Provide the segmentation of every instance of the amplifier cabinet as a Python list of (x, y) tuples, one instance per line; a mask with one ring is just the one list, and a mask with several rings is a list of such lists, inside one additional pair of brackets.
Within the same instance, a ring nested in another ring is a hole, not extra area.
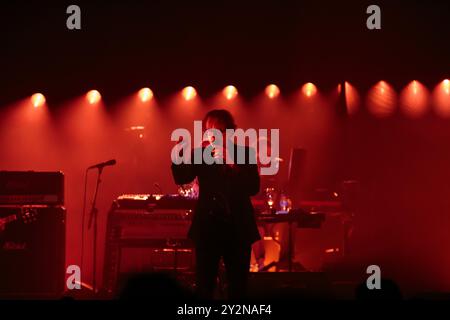
[[(64, 290), (65, 272), (65, 232), (66, 210), (62, 207), (36, 206), (0, 206), (0, 218), (10, 221), (5, 226), (4, 230), (0, 232), (0, 298), (32, 299), (39, 298), (60, 298)], [(10, 217), (18, 217), (13, 219)]]
[(0, 171), (0, 205), (45, 205), (60, 206), (64, 205), (64, 175), (61, 171), (54, 172), (20, 171)]

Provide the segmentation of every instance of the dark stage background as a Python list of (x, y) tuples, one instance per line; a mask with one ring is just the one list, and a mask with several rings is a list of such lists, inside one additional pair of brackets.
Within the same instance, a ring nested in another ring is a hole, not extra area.
[[(306, 194), (317, 188), (336, 189), (342, 180), (355, 179), (361, 182), (362, 207), (358, 214), (352, 241), (352, 262), (363, 275), (368, 264), (379, 264), (384, 275), (397, 281), (403, 289), (413, 291), (450, 290), (450, 168), (450, 120), (447, 113), (436, 112), (432, 97), (441, 82), (450, 76), (449, 3), (445, 1), (400, 1), (378, 2), (382, 12), (382, 30), (370, 31), (366, 28), (366, 8), (373, 2), (273, 1), (248, 2), (236, 1), (182, 2), (156, 1), (76, 1), (82, 11), (82, 31), (69, 31), (66, 27), (66, 7), (73, 2), (3, 1), (0, 5), (0, 170), (63, 170), (66, 176), (67, 238), (66, 264), (80, 264), (81, 224), (84, 170), (89, 165), (113, 158), (118, 160), (117, 166), (105, 170), (99, 199), (100, 219), (98, 282), (101, 278), (106, 213), (113, 199), (123, 193), (153, 193), (157, 182), (165, 193), (177, 192), (170, 173), (170, 132), (179, 127), (192, 128), (194, 119), (201, 119), (207, 110), (218, 107), (229, 108), (243, 128), (280, 128), (281, 157), (285, 159), (278, 177), (280, 184), (286, 184), (290, 147), (304, 147), (308, 152), (303, 188)], [(430, 93), (424, 113), (411, 117), (403, 112), (397, 98), (412, 80), (420, 81)], [(381, 79), (392, 85), (392, 114), (381, 118), (369, 113), (372, 89)], [(359, 110), (353, 115), (345, 114), (337, 85), (344, 81), (351, 83), (359, 95)], [(46, 96), (48, 113), (26, 110), (29, 95), (40, 91)], [(83, 281), (91, 282), (91, 231), (86, 237), (86, 259), (83, 268)], [(90, 108), (84, 101), (84, 94), (91, 89), (99, 89), (103, 98), (101, 106)], [(151, 88), (156, 96), (148, 106), (142, 106), (134, 94), (145, 85)], [(224, 102), (218, 95), (227, 84), (236, 85), (240, 97), (232, 102)], [(268, 100), (263, 96), (264, 86), (275, 82), (281, 89), (281, 99)], [(200, 99), (184, 102), (178, 92), (188, 84), (196, 87)], [(310, 98), (301, 95), (300, 87), (307, 82), (314, 82), (319, 93)], [(146, 126), (142, 138), (124, 129), (133, 125)], [(92, 174), (88, 190), (91, 195), (94, 181)]]

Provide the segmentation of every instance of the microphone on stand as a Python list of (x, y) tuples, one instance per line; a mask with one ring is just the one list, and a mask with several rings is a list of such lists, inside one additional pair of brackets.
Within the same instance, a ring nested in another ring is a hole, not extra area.
[[(87, 168), (86, 172), (85, 185), (85, 191), (87, 184), (87, 176), (88, 170), (97, 168), (98, 172), (96, 184), (95, 191), (92, 203), (92, 207), (90, 212), (88, 224), (88, 228), (89, 230), (93, 224), (93, 252), (92, 285), (94, 294), (97, 293), (96, 277), (97, 255), (97, 223), (98, 209), (96, 208), (96, 204), (99, 187), (101, 180), (101, 175), (104, 167), (108, 166), (112, 166), (116, 164), (116, 159), (111, 160), (93, 165)], [(84, 227), (84, 208), (83, 210), (83, 229)]]
[(117, 160), (113, 159), (111, 160), (93, 165), (89, 167), (88, 166), (88, 170), (97, 168), (99, 169), (103, 168), (107, 166), (111, 166), (116, 165), (116, 161)]
[(97, 168), (98, 170), (99, 168), (99, 174), (97, 178), (97, 182), (91, 212), (89, 218), (88, 225), (88, 229), (91, 229), (92, 223), (97, 210), (95, 207), (98, 192), (98, 188), (101, 180), (100, 181), (100, 176), (102, 172), (102, 169), (107, 166), (112, 166), (116, 164), (116, 161), (117, 160), (113, 159), (108, 161), (96, 164), (89, 167), (88, 166), (88, 170)]

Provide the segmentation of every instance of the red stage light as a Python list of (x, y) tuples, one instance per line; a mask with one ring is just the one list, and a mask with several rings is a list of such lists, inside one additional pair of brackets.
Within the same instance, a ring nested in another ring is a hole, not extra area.
[(197, 96), (197, 93), (195, 88), (191, 86), (187, 86), (189, 87), (185, 87), (182, 91), (182, 95), (186, 101), (189, 101), (193, 99)]
[(44, 105), (46, 100), (43, 94), (39, 93), (36, 93), (31, 96), (31, 100), (33, 107), (37, 108), (42, 106)]
[(444, 79), (442, 85), (443, 83), (443, 88), (446, 94), (449, 95), (450, 93), (450, 81), (448, 79)]
[(367, 106), (370, 112), (375, 116), (380, 118), (389, 116), (394, 112), (397, 101), (397, 96), (395, 91), (389, 84), (384, 81), (380, 81), (368, 92), (368, 102)]
[(400, 100), (400, 106), (402, 110), (407, 116), (416, 117), (423, 115), (426, 111), (429, 104), (428, 99), (429, 94), (427, 88), (417, 81), (415, 80), (411, 82), (402, 90)]
[(439, 115), (446, 118), (450, 117), (450, 81), (447, 79), (445, 79), (436, 86), (433, 93), (433, 99), (435, 110)]
[(345, 81), (344, 83), (345, 87), (345, 96), (347, 109), (348, 113), (352, 115), (357, 113), (358, 110), (360, 106), (360, 97), (356, 88), (352, 86), (349, 82)]
[(304, 84), (302, 88), (302, 92), (308, 97), (311, 97), (316, 94), (317, 90), (316, 86), (312, 83), (311, 82)]
[(86, 94), (86, 98), (91, 105), (94, 104), (98, 103), (101, 99), (101, 97), (100, 93), (96, 90), (91, 90)]
[(419, 82), (415, 80), (414, 79), (411, 83), (411, 84), (413, 88), (413, 93), (416, 94), (418, 93), (419, 89), (422, 89), (420, 88), (424, 86)]
[(229, 85), (230, 86), (226, 86), (223, 90), (223, 94), (227, 100), (231, 100), (235, 98), (237, 96), (238, 92), (235, 86)]
[(280, 89), (274, 84), (270, 84), (265, 88), (265, 92), (266, 96), (270, 98), (271, 99), (278, 97), (280, 93)]
[(142, 88), (138, 93), (139, 99), (144, 103), (153, 99), (153, 93), (151, 89), (147, 88)]

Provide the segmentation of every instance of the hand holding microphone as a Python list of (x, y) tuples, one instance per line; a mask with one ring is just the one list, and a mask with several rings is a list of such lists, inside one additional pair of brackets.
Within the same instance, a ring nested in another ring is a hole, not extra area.
[(233, 159), (229, 158), (229, 154), (227, 151), (227, 147), (226, 145), (222, 145), (216, 144), (214, 139), (211, 140), (213, 141), (204, 140), (202, 143), (202, 147), (205, 148), (209, 147), (213, 149), (211, 149), (211, 153), (214, 159), (222, 159), (221, 163), (225, 164), (231, 168), (234, 168), (235, 165)]

